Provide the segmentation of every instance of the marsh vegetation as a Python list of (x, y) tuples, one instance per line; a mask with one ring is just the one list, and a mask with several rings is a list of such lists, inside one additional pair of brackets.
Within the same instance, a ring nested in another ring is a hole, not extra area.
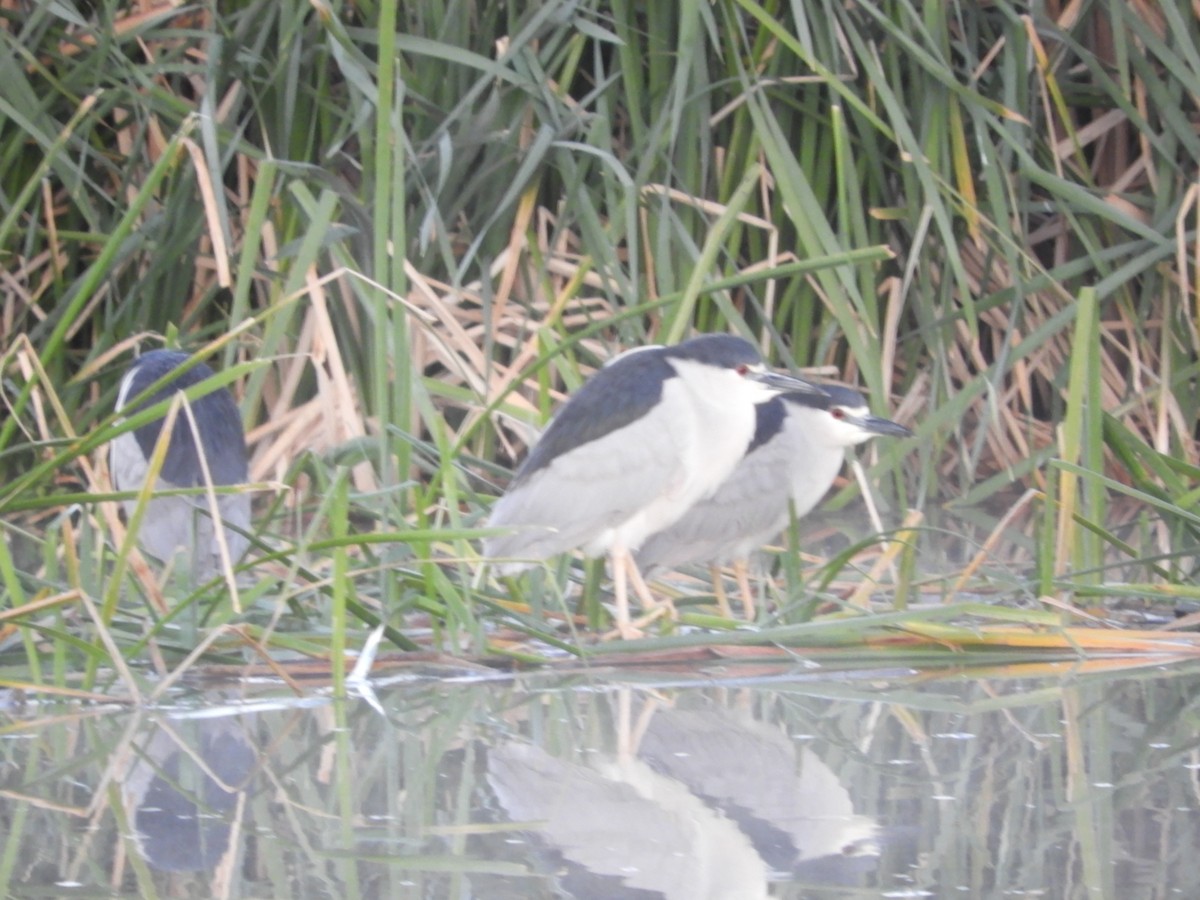
[[(681, 620), (612, 654), (753, 646), (762, 654), (821, 648), (858, 661), (1112, 651), (1195, 653), (1190, 636), (1158, 630), (1197, 598), (1197, 427), (1200, 26), (1184, 4), (978, 4), (683, 2), (412, 3), (0, 4), (0, 257), (0, 394), (0, 679), (62, 690), (145, 692), (141, 668), (177, 675), (196, 663), (332, 659), (336, 676), (375, 626), (387, 626), (382, 652), (414, 650), (531, 662), (598, 652), (591, 638), (607, 626), (603, 568), (568, 556), (515, 583), (482, 576), (477, 542), (488, 510), (552, 409), (618, 350), (713, 330), (749, 336), (772, 362), (859, 386), (878, 412), (914, 428), (916, 439), (873, 443), (861, 455), (883, 533), (865, 515), (858, 479), (846, 477), (815, 517), (791, 528), (758, 583), (766, 609), (754, 630), (715, 616), (711, 586), (696, 569), (671, 580)], [(102, 450), (122, 427), (112, 413), (117, 382), (134, 349), (167, 345), (195, 351), (233, 388), (250, 439), (256, 545), (235, 579), (188, 586), (141, 560), (125, 536)]]

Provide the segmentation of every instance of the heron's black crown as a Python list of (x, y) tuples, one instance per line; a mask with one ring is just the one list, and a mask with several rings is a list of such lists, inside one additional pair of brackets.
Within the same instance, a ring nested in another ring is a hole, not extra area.
[(772, 440), (782, 430), (786, 415), (785, 403), (817, 410), (828, 410), (835, 407), (843, 407), (852, 409), (865, 408), (867, 402), (859, 392), (844, 386), (823, 384), (819, 386), (823, 393), (789, 392), (779, 395), (756, 407), (756, 431), (747, 450), (747, 455)]

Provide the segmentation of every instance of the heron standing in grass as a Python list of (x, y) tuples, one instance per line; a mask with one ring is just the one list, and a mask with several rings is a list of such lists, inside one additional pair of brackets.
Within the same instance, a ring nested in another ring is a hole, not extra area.
[[(222, 568), (220, 541), (224, 541), (231, 562), (235, 562), (247, 549), (251, 514), (249, 493), (227, 493), (216, 495), (216, 517), (206, 494), (150, 497), (143, 515), (137, 539), (144, 551), (165, 563), (179, 558), (195, 582), (206, 580)], [(244, 484), (248, 478), (247, 451), (240, 415), (230, 391), (221, 388), (189, 402), (190, 409), (179, 409), (154, 489), (160, 490)], [(115, 410), (135, 414), (215, 375), (205, 364), (196, 364), (170, 380), (144, 399), (136, 399), (155, 383), (188, 362), (189, 354), (157, 349), (136, 358), (120, 384)], [(162, 432), (164, 421), (160, 418), (118, 436), (110, 446), (110, 467), (115, 488), (121, 491), (140, 491), (147, 476), (149, 460)], [(124, 501), (125, 512), (131, 516), (137, 507), (137, 498)]]
[(821, 390), (800, 379), (768, 371), (752, 344), (736, 336), (708, 334), (675, 345), (642, 348), (621, 354), (600, 370), (561, 408), (516, 474), (508, 491), (494, 506), (487, 525), (511, 531), (484, 541), (484, 556), (501, 560), (501, 573), (515, 573), (540, 560), (580, 547), (588, 555), (611, 555), (618, 632), (626, 638), (638, 633), (628, 614), (627, 577), (645, 607), (653, 613), (660, 611), (630, 557), (646, 537), (665, 528), (727, 479), (755, 435), (756, 407), (783, 392), (819, 394)]
[(829, 490), (845, 459), (846, 449), (879, 435), (907, 436), (913, 433), (903, 425), (870, 414), (862, 394), (849, 388), (822, 384), (822, 393), (786, 393), (756, 407), (757, 421), (753, 440), (729, 477), (713, 492), (696, 503), (674, 522), (646, 538), (634, 558), (640, 570), (647, 575), (694, 562), (734, 562), (748, 618), (754, 618), (753, 600), (746, 574), (745, 558), (779, 534), (789, 522), (789, 502), (797, 518), (806, 515)]

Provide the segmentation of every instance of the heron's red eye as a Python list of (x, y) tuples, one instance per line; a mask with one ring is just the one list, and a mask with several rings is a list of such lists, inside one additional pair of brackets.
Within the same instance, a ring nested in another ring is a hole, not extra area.
[(846, 414), (845, 410), (840, 407), (831, 407), (829, 411), (832, 417), (839, 420), (845, 418)]
[(736, 369), (737, 374), (744, 376), (750, 371), (750, 367), (746, 364), (739, 364)]

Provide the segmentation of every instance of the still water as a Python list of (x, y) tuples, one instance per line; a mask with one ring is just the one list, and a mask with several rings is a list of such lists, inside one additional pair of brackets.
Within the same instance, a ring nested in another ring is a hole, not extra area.
[(0, 895), (21, 896), (488, 898), (668, 898), (979, 897), (1124, 898), (1200, 896), (1200, 667), (1103, 663), (1010, 667), (983, 672), (828, 672), (800, 665), (789, 669), (725, 668), (719, 680), (696, 670), (404, 678), (337, 702), (316, 688), (298, 700), (274, 686), (203, 691), (154, 710), (97, 709), (4, 698), (0, 710)]

